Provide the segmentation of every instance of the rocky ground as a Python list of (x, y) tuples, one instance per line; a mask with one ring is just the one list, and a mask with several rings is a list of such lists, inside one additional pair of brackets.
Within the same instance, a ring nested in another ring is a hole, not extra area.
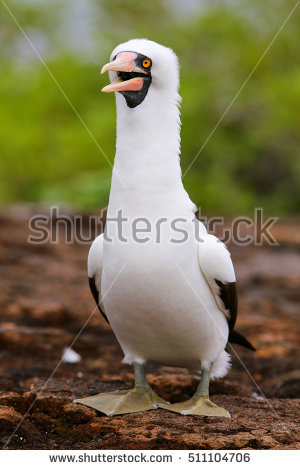
[[(231, 351), (233, 366), (226, 378), (213, 383), (211, 387), (212, 400), (230, 411), (232, 419), (181, 416), (167, 411), (159, 410), (109, 418), (83, 406), (71, 403), (74, 398), (132, 386), (133, 375), (130, 367), (121, 365), (122, 355), (120, 348), (110, 328), (94, 308), (94, 303), (88, 288), (86, 270), (87, 244), (65, 244), (62, 239), (56, 244), (28, 244), (28, 221), (33, 209), (23, 207), (0, 212), (1, 305), (0, 314), (0, 440), (2, 447), (14, 449), (299, 449), (299, 398), (300, 367), (297, 349), (299, 342), (299, 306), (300, 256), (299, 223), (278, 222), (272, 231), (280, 243), (279, 247), (242, 247), (230, 246), (239, 282), (240, 310), (237, 324), (239, 331), (247, 336), (257, 349), (256, 354), (237, 346)], [(195, 373), (185, 370), (149, 365), (147, 369), (148, 378), (156, 391), (168, 401), (186, 400), (195, 390), (198, 379)], [(61, 362), (63, 349), (72, 344), (75, 351), (81, 355), (81, 361), (73, 364)]]

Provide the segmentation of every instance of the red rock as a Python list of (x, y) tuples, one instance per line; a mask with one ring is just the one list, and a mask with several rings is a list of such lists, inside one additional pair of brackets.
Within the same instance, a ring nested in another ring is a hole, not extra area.
[(76, 425), (89, 422), (90, 421), (97, 416), (97, 411), (82, 405), (73, 403), (70, 403), (63, 406), (63, 415), (66, 419), (67, 422), (71, 424)]

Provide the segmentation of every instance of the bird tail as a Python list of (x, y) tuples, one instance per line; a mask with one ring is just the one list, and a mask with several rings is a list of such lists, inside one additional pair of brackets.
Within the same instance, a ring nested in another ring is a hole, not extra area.
[(229, 335), (228, 341), (231, 343), (238, 344), (243, 346), (253, 351), (257, 351), (256, 350), (252, 344), (241, 334), (234, 330), (230, 330)]

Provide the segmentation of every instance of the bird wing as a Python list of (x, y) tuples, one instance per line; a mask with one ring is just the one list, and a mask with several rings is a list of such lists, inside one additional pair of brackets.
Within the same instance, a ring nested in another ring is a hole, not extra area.
[(214, 296), (216, 303), (227, 319), (229, 327), (229, 333), (228, 342), (239, 344), (251, 350), (255, 351), (253, 345), (241, 334), (234, 329), (237, 317), (238, 307), (238, 303), (235, 274), (229, 251), (226, 247), (219, 239), (212, 235), (202, 232), (201, 239), (198, 243), (198, 257), (200, 268)]
[(103, 234), (101, 234), (93, 242), (89, 251), (88, 258), (88, 272), (89, 284), (91, 291), (99, 310), (107, 322), (109, 323), (107, 316), (105, 312), (103, 304), (101, 300), (101, 283), (103, 260)]
[(227, 319), (230, 329), (233, 329), (237, 316), (237, 301), (236, 278), (230, 254), (226, 247), (219, 239), (212, 235), (206, 234), (198, 243), (198, 256), (200, 268), (214, 296), (216, 303)]

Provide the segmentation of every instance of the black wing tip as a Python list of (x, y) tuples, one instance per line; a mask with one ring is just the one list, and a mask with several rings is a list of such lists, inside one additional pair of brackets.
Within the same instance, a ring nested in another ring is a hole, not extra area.
[(95, 280), (95, 278), (93, 277), (88, 277), (90, 289), (95, 301), (98, 308), (100, 312), (109, 325), (110, 324), (108, 319), (105, 313), (101, 308), (100, 304), (99, 303), (99, 293), (96, 287)]
[(220, 290), (219, 296), (224, 304), (225, 309), (229, 311), (230, 315), (228, 322), (230, 330), (232, 330), (236, 322), (238, 309), (238, 299), (237, 292), (236, 281), (224, 283), (216, 279), (215, 281)]
[(234, 330), (232, 330), (229, 332), (229, 336), (228, 341), (231, 343), (238, 344), (244, 347), (253, 351), (256, 351), (256, 348), (241, 334)]

